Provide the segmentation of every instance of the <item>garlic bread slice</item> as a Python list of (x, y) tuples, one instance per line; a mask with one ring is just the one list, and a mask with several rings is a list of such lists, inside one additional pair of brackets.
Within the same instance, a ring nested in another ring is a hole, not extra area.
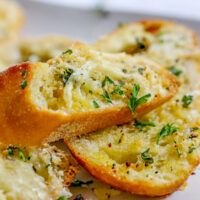
[(178, 57), (183, 57), (191, 54), (194, 50), (198, 49), (198, 39), (196, 33), (192, 30), (182, 25), (176, 23), (172, 21), (158, 20), (145, 20), (141, 21), (133, 22), (129, 24), (124, 24), (112, 32), (104, 36), (96, 42), (93, 46), (94, 49), (101, 51), (112, 53), (125, 52), (130, 55), (139, 54), (145, 55), (158, 62), (166, 67), (170, 67), (174, 65)]
[(17, 146), (6, 146), (1, 144), (0, 147), (1, 152), (0, 155), (0, 199), (5, 200), (9, 199), (10, 200), (28, 199), (41, 200), (56, 200), (62, 197), (65, 198), (71, 197), (71, 193), (67, 187), (73, 182), (74, 177), (78, 171), (78, 166), (76, 161), (75, 161), (68, 155), (54, 146), (49, 146), (47, 143), (40, 147), (34, 147), (24, 148)]
[(199, 163), (200, 159), (200, 102), (200, 78), (199, 80), (200, 72), (199, 64), (192, 60), (186, 59), (182, 59), (176, 67), (180, 70), (182, 67), (182, 72), (179, 78), (182, 84), (176, 96), (165, 104), (157, 108), (146, 115), (138, 117), (130, 123), (120, 126), (114, 126), (106, 129), (81, 136), (74, 136), (71, 138), (66, 138), (65, 141), (71, 152), (83, 167), (93, 176), (101, 181), (110, 185), (115, 188), (135, 194), (150, 196), (161, 196), (169, 194), (177, 190), (185, 181)]
[(58, 140), (68, 135), (79, 135), (107, 127), (113, 125), (127, 122), (137, 116), (148, 112), (162, 104), (174, 96), (177, 91), (179, 83), (174, 75), (170, 73), (151, 60), (143, 58), (139, 56), (133, 57), (123, 53), (114, 55), (95, 51), (84, 44), (76, 43), (73, 47), (65, 52), (60, 56), (48, 61), (48, 63), (26, 63), (12, 67), (0, 74), (0, 133), (0, 141), (9, 144), (36, 145), (46, 142)]
[[(118, 189), (136, 194), (150, 196), (161, 196), (169, 194), (177, 190), (184, 182), (199, 163), (200, 159), (200, 151), (199, 147), (200, 143), (200, 91), (200, 63), (194, 56), (197, 49), (197, 39), (193, 31), (170, 22), (158, 21), (147, 21), (145, 22), (137, 22), (129, 25), (125, 25), (96, 43), (95, 47), (100, 50), (108, 52), (125, 52), (134, 55), (138, 54), (145, 57), (151, 57), (151, 59), (156, 60), (177, 77), (181, 84), (178, 92), (170, 101), (147, 114), (143, 116), (138, 117), (130, 123), (122, 126), (114, 126), (95, 133), (65, 139), (69, 148), (78, 161), (95, 177), (104, 182)], [(134, 41), (136, 41), (139, 36), (143, 37), (144, 35), (149, 38), (148, 48), (142, 47), (143, 51), (132, 52), (124, 50), (127, 44), (131, 46)], [(165, 43), (159, 42), (160, 38), (165, 39)], [(162, 25), (160, 29), (156, 28), (158, 24)], [(148, 31), (144, 31), (148, 25)], [(185, 40), (181, 41), (182, 35)]]

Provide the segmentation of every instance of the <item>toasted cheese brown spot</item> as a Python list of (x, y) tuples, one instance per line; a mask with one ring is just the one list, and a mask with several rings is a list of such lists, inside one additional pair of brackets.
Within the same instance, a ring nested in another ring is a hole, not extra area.
[[(64, 137), (64, 136), (74, 134), (78, 135), (128, 121), (135, 116), (145, 113), (160, 105), (170, 99), (176, 92), (179, 84), (175, 77), (155, 63), (147, 59), (125, 55), (124, 53), (116, 55), (103, 53), (95, 51), (83, 44), (77, 43), (72, 48), (72, 53), (66, 53), (47, 62), (47, 64), (39, 63), (27, 63), (17, 66), (12, 67), (0, 74), (0, 131), (5, 134), (0, 134), (0, 140), (4, 143), (31, 145), (39, 144), (45, 141), (54, 141)], [(146, 103), (139, 105), (134, 112), (133, 116), (128, 104), (132, 95), (134, 83), (140, 86), (140, 90), (137, 96), (139, 98), (151, 92), (151, 96)], [(123, 95), (111, 93), (119, 86), (124, 93)], [(100, 107), (98, 109), (94, 107), (93, 101), (96, 101)], [(107, 75), (112, 81), (105, 81), (105, 87), (103, 83)], [(24, 70), (28, 71), (25, 77), (21, 76)], [(24, 89), (20, 86), (26, 81), (26, 86)], [(140, 68), (144, 69), (141, 74)], [(108, 101), (109, 97), (111, 102)]]
[(2, 200), (11, 199), (9, 200), (24, 199), (47, 200), (56, 200), (60, 197), (63, 196), (67, 198), (71, 196), (71, 194), (67, 186), (69, 186), (71, 182), (73, 182), (74, 177), (78, 171), (78, 165), (70, 156), (56, 148), (55, 146), (50, 146), (46, 144), (40, 147), (21, 148), (17, 146), (6, 146), (1, 144), (0, 147), (1, 152), (0, 157), (0, 173), (1, 177), (0, 182), (0, 196)]
[[(122, 47), (126, 47), (126, 44), (136, 40), (139, 35), (150, 33), (150, 37), (155, 38), (149, 43), (148, 50), (141, 52), (132, 52), (132, 54), (141, 54), (145, 57), (152, 55), (151, 59), (159, 61), (167, 69), (172, 66), (177, 70), (182, 72), (177, 76), (181, 83), (179, 91), (172, 100), (143, 116), (136, 119), (143, 122), (153, 122), (155, 126), (147, 126), (142, 130), (137, 127), (134, 121), (128, 124), (119, 127), (115, 126), (101, 131), (76, 138), (76, 137), (66, 139), (66, 143), (76, 158), (93, 176), (106, 183), (116, 188), (136, 194), (151, 196), (161, 196), (172, 193), (180, 187), (199, 163), (200, 157), (200, 152), (199, 147), (200, 141), (199, 137), (200, 115), (200, 78), (200, 64), (197, 59), (192, 58), (197, 48), (197, 43), (195, 35), (192, 31), (173, 23), (146, 21), (128, 25), (105, 37), (97, 43), (96, 47), (109, 52), (114, 52), (124, 51)], [(161, 29), (167, 31), (161, 36), (168, 40), (165, 45), (157, 44), (160, 36), (155, 34), (160, 29), (158, 24), (162, 24)], [(184, 105), (183, 98), (185, 95), (193, 97), (186, 108)], [(185, 35), (185, 42), (178, 40), (181, 35)], [(134, 28), (138, 30), (138, 25), (141, 29), (141, 32), (133, 31)], [(116, 45), (112, 50), (110, 43)], [(152, 54), (151, 48), (155, 50), (156, 54)], [(183, 42), (183, 46), (177, 45), (175, 45)], [(110, 149), (107, 144), (113, 144)], [(115, 163), (115, 170), (111, 169)], [(146, 32), (146, 24), (149, 24)], [(130, 37), (125, 36), (129, 33)], [(159, 135), (162, 135), (159, 141)], [(166, 126), (171, 130), (167, 130)], [(173, 130), (169, 128), (173, 126)]]

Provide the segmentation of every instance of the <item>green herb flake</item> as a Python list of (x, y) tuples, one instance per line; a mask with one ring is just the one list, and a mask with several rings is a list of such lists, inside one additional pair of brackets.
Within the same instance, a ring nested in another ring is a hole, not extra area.
[(61, 54), (65, 55), (63, 54), (67, 54), (71, 55), (73, 53), (71, 49), (69, 49), (67, 50)]
[(200, 128), (198, 127), (192, 127), (194, 128), (190, 128), (190, 132), (191, 132), (195, 131), (200, 130)]
[(58, 200), (68, 200), (66, 197), (62, 196), (61, 198), (60, 196)]
[(8, 150), (8, 154), (9, 156), (13, 156), (14, 154), (13, 149), (9, 148)]
[(51, 153), (50, 155), (50, 163), (45, 166), (45, 168), (50, 168), (48, 167), (52, 166), (53, 162), (53, 159)]
[(186, 108), (191, 104), (193, 100), (193, 96), (191, 95), (184, 95), (182, 99), (183, 107)]
[(148, 126), (155, 127), (156, 125), (152, 122), (148, 121), (144, 122), (137, 120), (135, 120), (134, 126), (140, 130), (140, 131), (144, 131), (146, 126)]
[(121, 90), (122, 86), (117, 86), (117, 88), (115, 88), (112, 92), (112, 94), (116, 94), (123, 95), (124, 93), (125, 92)]
[(74, 70), (70, 68), (68, 68), (65, 72), (64, 70), (64, 74), (56, 75), (63, 80), (64, 85), (64, 87), (72, 74), (73, 74)]
[(167, 69), (173, 74), (177, 76), (179, 76), (182, 72), (183, 71), (176, 69), (175, 67), (171, 67)]
[(28, 72), (28, 70), (26, 68), (22, 73), (22, 77), (26, 77), (26, 76)]
[(189, 150), (188, 153), (191, 154), (196, 148), (193, 144), (190, 148), (189, 146)]
[(149, 148), (142, 153), (141, 154), (141, 158), (145, 161), (145, 165), (148, 165), (154, 163), (154, 161), (150, 154), (149, 153), (150, 148)]
[(102, 87), (106, 87), (105, 86), (108, 81), (110, 84), (114, 84), (114, 82), (107, 76), (106, 75), (102, 83)]
[(165, 137), (171, 134), (173, 134), (173, 133), (178, 131), (180, 129), (177, 127), (175, 127), (173, 123), (171, 124), (167, 124), (164, 126), (163, 127), (158, 135), (157, 144), (159, 144), (160, 140)]
[(112, 103), (112, 101), (110, 97), (110, 95), (105, 89), (105, 93), (106, 94), (102, 95), (107, 102)]
[(179, 158), (181, 155), (180, 149), (178, 148), (176, 148), (178, 155)]
[(95, 108), (100, 108), (100, 105), (95, 101), (93, 101), (93, 104)]
[(26, 87), (28, 83), (26, 79), (24, 79), (21, 85), (21, 88), (24, 89), (26, 88), (24, 87)]
[(20, 159), (24, 161), (25, 163), (26, 161), (26, 159), (24, 153), (22, 149), (16, 146), (13, 148), (18, 150)]
[(31, 160), (31, 156), (29, 156), (28, 155), (27, 160)]
[(143, 96), (138, 99), (137, 97), (140, 90), (140, 86), (135, 84), (134, 84), (133, 88), (133, 92), (132, 96), (129, 100), (128, 106), (133, 114), (137, 106), (141, 105), (142, 104), (146, 103), (151, 96), (151, 94), (150, 93)]
[(76, 187), (88, 185), (92, 184), (94, 181), (93, 180), (85, 181), (85, 182), (80, 180), (76, 180), (72, 183), (71, 183), (70, 187)]

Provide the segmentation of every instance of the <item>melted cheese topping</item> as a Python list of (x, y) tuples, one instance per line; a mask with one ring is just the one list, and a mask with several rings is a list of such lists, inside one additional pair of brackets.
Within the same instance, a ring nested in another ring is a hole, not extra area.
[[(21, 158), (20, 160), (19, 152), (11, 147), (5, 147), (1, 145), (0, 166), (0, 177), (1, 175), (0, 184), (0, 196), (2, 200), (30, 199), (39, 200), (57, 200), (59, 197), (64, 196), (67, 198), (71, 196), (71, 194), (68, 189), (64, 185), (64, 170), (67, 170), (67, 167), (64, 169), (58, 166), (62, 166), (62, 153), (55, 151), (55, 147), (51, 147), (45, 144), (43, 147), (34, 147), (23, 149), (22, 148), (23, 154), (26, 158), (25, 163)], [(8, 149), (13, 149), (13, 156), (9, 155)], [(30, 155), (30, 160), (26, 157)]]
[[(160, 67), (155, 63), (139, 56), (134, 57), (125, 55), (124, 53), (116, 55), (103, 53), (95, 51), (83, 45), (79, 46), (73, 49), (73, 53), (71, 54), (67, 53), (49, 61), (49, 67), (38, 69), (38, 73), (35, 73), (34, 78), (31, 84), (33, 101), (41, 108), (46, 109), (50, 109), (55, 111), (59, 110), (63, 110), (67, 113), (71, 113), (96, 109), (94, 105), (94, 101), (99, 105), (100, 109), (104, 109), (108, 107), (120, 106), (127, 106), (133, 90), (133, 85), (135, 84), (140, 86), (140, 90), (138, 98), (151, 92), (150, 102), (153, 100), (155, 96), (159, 96), (161, 98), (166, 97), (170, 92), (173, 86), (170, 80), (165, 79), (165, 70), (161, 76)], [(114, 92), (118, 87), (124, 94), (121, 95)], [(106, 97), (106, 93), (109, 95), (109, 101)], [(105, 81), (105, 79), (110, 79)], [(105, 83), (103, 87), (103, 82)]]

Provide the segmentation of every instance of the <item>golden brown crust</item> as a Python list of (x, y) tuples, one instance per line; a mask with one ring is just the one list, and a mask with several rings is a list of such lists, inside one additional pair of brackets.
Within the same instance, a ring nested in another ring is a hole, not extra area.
[[(55, 112), (48, 110), (41, 110), (38, 108), (31, 102), (30, 97), (29, 84), (35, 69), (40, 66), (40, 63), (30, 64), (32, 63), (24, 63), (24, 64), (12, 67), (0, 74), (0, 141), (5, 144), (22, 145), (39, 145), (42, 143), (55, 141), (71, 135), (79, 135), (94, 131), (114, 125), (124, 123), (129, 121), (140, 114), (146, 113), (164, 103), (174, 96), (177, 91), (179, 84), (174, 76), (162, 69), (160, 72), (163, 77), (171, 80), (171, 87), (169, 93), (165, 98), (155, 97), (152, 101), (142, 105), (137, 108), (133, 117), (128, 106), (120, 108), (116, 107), (102, 110), (77, 113), (69, 115), (65, 115), (61, 112)], [(21, 85), (24, 79), (21, 73), (26, 69), (28, 72), (26, 78), (28, 84), (26, 88), (22, 90)]]
[(158, 196), (162, 196), (170, 194), (177, 190), (187, 179), (188, 177), (192, 172), (198, 165), (200, 161), (200, 160), (193, 160), (193, 166), (184, 174), (184, 178), (178, 179), (177, 181), (173, 181), (172, 180), (170, 184), (156, 184), (150, 181), (131, 181), (125, 178), (124, 178), (117, 176), (117, 170), (115, 175), (114, 176), (106, 166), (98, 166), (98, 163), (93, 163), (89, 161), (82, 156), (79, 155), (79, 153), (76, 148), (73, 148), (73, 146), (68, 139), (65, 139), (65, 142), (70, 150), (72, 154), (83, 167), (93, 176), (99, 180), (111, 186), (123, 191), (128, 192), (135, 194), (149, 196), (154, 197)]

